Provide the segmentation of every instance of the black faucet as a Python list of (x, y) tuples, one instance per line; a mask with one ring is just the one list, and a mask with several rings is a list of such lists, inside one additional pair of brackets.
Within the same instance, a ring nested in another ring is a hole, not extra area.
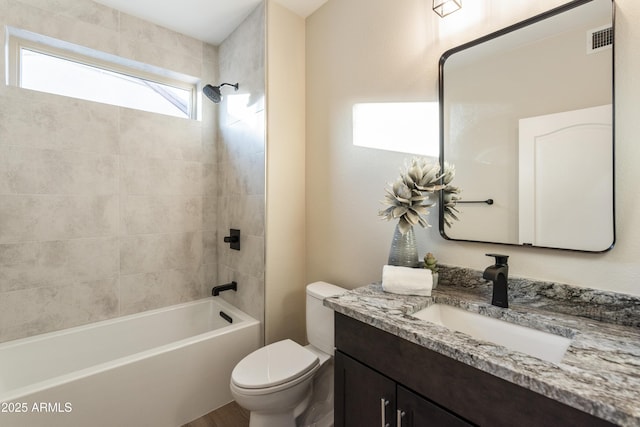
[(491, 304), (499, 307), (508, 308), (508, 296), (507, 292), (508, 284), (508, 263), (507, 265), (508, 255), (492, 254), (485, 254), (488, 256), (495, 257), (496, 261), (495, 264), (486, 268), (483, 274), (484, 279), (493, 281), (493, 292)]
[(233, 281), (232, 282), (227, 284), (216, 286), (212, 288), (212, 294), (213, 296), (217, 296), (223, 291), (230, 290), (237, 291), (237, 282)]

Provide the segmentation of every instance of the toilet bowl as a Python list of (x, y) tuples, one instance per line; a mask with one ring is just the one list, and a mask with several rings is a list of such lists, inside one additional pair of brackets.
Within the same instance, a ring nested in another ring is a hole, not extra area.
[[(231, 392), (238, 404), (250, 411), (250, 427), (296, 427), (296, 421), (308, 407), (312, 397), (315, 375), (332, 359), (334, 348), (333, 311), (322, 305), (324, 298), (346, 292), (345, 289), (323, 282), (317, 282), (307, 286), (307, 333), (310, 344), (304, 347), (289, 339), (270, 344), (253, 352), (240, 361), (233, 370), (230, 385)], [(332, 402), (322, 402), (322, 407), (332, 411)]]

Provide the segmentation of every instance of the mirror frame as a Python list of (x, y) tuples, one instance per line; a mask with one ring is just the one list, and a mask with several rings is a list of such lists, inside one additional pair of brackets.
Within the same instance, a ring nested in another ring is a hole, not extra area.
[[(501, 29), (443, 52), (439, 62), (438, 92), (440, 137), (439, 146), (440, 151), (439, 158), (441, 169), (444, 170), (444, 149), (445, 145), (444, 124), (444, 66), (447, 59), (452, 55), (523, 28), (559, 14), (566, 12), (582, 5), (590, 3), (596, 0), (575, 0)], [(611, 20), (614, 33), (614, 42), (612, 46), (612, 79), (611, 83), (612, 93), (611, 101), (612, 109), (612, 170), (613, 174), (612, 187), (612, 223), (613, 227), (612, 234), (612, 241), (610, 246), (600, 251), (594, 251), (568, 248), (541, 246), (536, 246), (528, 244), (497, 242), (452, 238), (446, 235), (444, 216), (443, 199), (444, 195), (440, 191), (439, 202), (439, 233), (446, 240), (463, 242), (484, 243), (521, 247), (528, 247), (544, 249), (551, 249), (582, 253), (603, 253), (609, 251), (616, 245), (616, 227), (615, 220), (616, 216), (615, 179), (615, 49), (615, 0), (611, 0)]]

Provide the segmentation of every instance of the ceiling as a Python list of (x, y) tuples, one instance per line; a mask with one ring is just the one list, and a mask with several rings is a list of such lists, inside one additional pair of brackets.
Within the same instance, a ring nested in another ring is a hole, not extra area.
[[(159, 25), (218, 46), (248, 15), (262, 0), (118, 0), (94, 0), (99, 3)], [(306, 18), (328, 0), (274, 0), (300, 16)]]

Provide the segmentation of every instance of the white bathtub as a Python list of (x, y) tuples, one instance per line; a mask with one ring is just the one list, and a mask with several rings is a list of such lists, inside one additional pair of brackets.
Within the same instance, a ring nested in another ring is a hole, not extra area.
[[(213, 297), (201, 300), (0, 344), (0, 427), (22, 426), (29, 427), (141, 426), (170, 427), (180, 426), (233, 400), (229, 390), (231, 371), (237, 362), (260, 346), (261, 335), (259, 322), (219, 298)], [(232, 325), (218, 315), (222, 310), (233, 319)]]

